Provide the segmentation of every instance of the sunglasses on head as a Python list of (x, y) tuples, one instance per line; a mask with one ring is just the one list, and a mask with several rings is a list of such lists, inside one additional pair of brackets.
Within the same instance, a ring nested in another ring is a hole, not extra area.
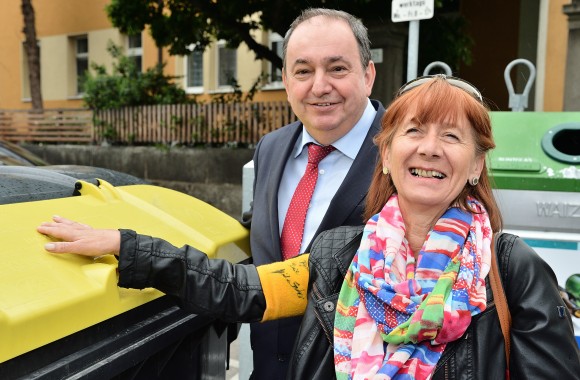
[(423, 84), (430, 81), (434, 78), (441, 78), (447, 81), (451, 85), (460, 89), (468, 93), (474, 97), (479, 101), (483, 103), (483, 99), (481, 94), (477, 88), (470, 83), (462, 79), (456, 77), (450, 76), (443, 74), (432, 75), (422, 76), (414, 79), (408, 82), (402, 86), (399, 90), (395, 96), (398, 97), (406, 92)]

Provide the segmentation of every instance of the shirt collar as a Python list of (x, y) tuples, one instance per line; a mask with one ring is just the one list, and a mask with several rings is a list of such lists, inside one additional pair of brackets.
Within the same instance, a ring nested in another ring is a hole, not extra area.
[[(377, 111), (368, 98), (366, 108), (358, 122), (355, 125), (348, 133), (332, 144), (336, 149), (348, 157), (354, 160), (360, 149), (376, 115)], [(295, 158), (299, 156), (308, 143), (317, 143), (315, 139), (309, 134), (304, 126), (302, 128), (302, 136), (296, 145), (293, 157)]]

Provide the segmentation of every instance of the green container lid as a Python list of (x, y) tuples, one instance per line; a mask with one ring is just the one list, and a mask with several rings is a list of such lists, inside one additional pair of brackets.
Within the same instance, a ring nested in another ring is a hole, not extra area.
[(488, 167), (496, 188), (503, 189), (580, 192), (580, 112), (490, 112), (496, 148), (489, 155)]

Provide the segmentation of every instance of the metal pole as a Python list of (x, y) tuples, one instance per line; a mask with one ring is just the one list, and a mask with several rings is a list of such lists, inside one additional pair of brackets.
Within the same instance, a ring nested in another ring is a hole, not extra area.
[(419, 34), (419, 20), (409, 21), (409, 29), (408, 52), (407, 79), (409, 81), (417, 77), (418, 56)]

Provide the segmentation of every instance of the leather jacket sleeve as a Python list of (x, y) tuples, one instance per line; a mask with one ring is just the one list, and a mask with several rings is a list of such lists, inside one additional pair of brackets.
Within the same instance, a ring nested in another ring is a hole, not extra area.
[(559, 294), (556, 278), (551, 268), (540, 258), (538, 254), (519, 238), (512, 235), (509, 239), (501, 239), (498, 249), (505, 257), (500, 261), (503, 268), (499, 269), (503, 275), (504, 287), (512, 318), (511, 336), (510, 373), (513, 379), (580, 379), (580, 359), (578, 347), (574, 337), (574, 332), (569, 313)]
[(266, 303), (258, 273), (254, 265), (233, 264), (225, 260), (217, 259), (210, 259), (203, 253), (190, 246), (176, 247), (161, 239), (140, 235), (130, 230), (121, 230), (121, 244), (119, 258), (119, 278), (118, 285), (122, 287), (142, 289), (152, 287), (178, 299), (182, 307), (190, 312), (211, 316), (227, 322), (256, 322), (262, 319), (266, 307)]

